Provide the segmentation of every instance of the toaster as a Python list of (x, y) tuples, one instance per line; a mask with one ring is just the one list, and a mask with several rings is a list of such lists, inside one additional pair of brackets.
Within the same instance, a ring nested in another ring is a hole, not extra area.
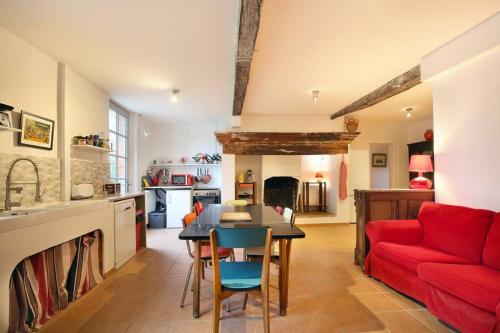
[(73, 200), (77, 200), (90, 198), (94, 196), (94, 188), (92, 184), (84, 183), (86, 184), (80, 184), (72, 185), (71, 190), (71, 197)]

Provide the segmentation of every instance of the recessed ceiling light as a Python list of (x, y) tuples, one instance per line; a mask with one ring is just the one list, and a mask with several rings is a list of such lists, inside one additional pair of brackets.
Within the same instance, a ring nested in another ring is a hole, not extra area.
[(320, 91), (319, 90), (315, 90), (313, 91), (312, 92), (313, 102), (316, 102), (314, 103), (318, 102), (319, 95)]
[(181, 90), (173, 88), (175, 89), (171, 89), (171, 99), (170, 97), (171, 102), (175, 104), (179, 102), (179, 93), (180, 91)]
[(412, 111), (415, 110), (411, 107), (408, 107), (404, 109), (405, 110), (402, 110), (406, 112), (406, 116), (407, 118), (411, 118), (412, 116)]

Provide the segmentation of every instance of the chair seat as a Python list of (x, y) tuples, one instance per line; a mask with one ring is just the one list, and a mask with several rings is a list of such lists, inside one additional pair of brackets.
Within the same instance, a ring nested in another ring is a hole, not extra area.
[(374, 251), (375, 255), (411, 272), (415, 274), (417, 273), (417, 267), (422, 263), (429, 262), (438, 263), (461, 264), (469, 264), (470, 262), (466, 259), (447, 254), (443, 252), (420, 246), (403, 245), (399, 244), (384, 242), (380, 242), (375, 247)]
[[(219, 258), (221, 259), (225, 259), (229, 257), (231, 255), (232, 249), (230, 248), (219, 247), (217, 250)], [(210, 246), (201, 245), (201, 258), (207, 260), (207, 259), (211, 259), (211, 250)], [(194, 257), (195, 253), (194, 250), (192, 250), (192, 254)]]
[(255, 288), (261, 286), (262, 262), (220, 262), (220, 268), (221, 284), (223, 288), (230, 289), (237, 289), (242, 290)]

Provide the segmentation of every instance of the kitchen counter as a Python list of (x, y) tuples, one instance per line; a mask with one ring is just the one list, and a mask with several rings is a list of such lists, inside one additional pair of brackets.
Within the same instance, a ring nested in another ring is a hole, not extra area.
[(95, 200), (93, 201), (100, 200), (105, 200), (109, 202), (114, 202), (122, 200), (144, 196), (144, 192), (133, 192), (129, 193), (123, 193), (119, 194), (109, 195), (96, 196), (92, 198), (80, 200), (74, 200), (76, 201)]
[(184, 186), (166, 185), (160, 185), (162, 186), (158, 186), (144, 187), (141, 189), (145, 190), (162, 189), (171, 190), (192, 190), (193, 188), (193, 186)]

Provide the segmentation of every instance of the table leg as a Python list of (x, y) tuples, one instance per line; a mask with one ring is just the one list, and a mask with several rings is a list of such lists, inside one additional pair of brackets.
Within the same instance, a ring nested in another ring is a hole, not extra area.
[(194, 241), (194, 266), (193, 289), (193, 318), (200, 318), (200, 294), (201, 272), (201, 241)]
[(289, 269), (291, 246), (291, 240), (284, 240), (279, 240), (280, 252), (279, 279), (279, 288), (280, 310), (280, 315), (285, 317), (288, 303), (288, 295), (289, 273)]

